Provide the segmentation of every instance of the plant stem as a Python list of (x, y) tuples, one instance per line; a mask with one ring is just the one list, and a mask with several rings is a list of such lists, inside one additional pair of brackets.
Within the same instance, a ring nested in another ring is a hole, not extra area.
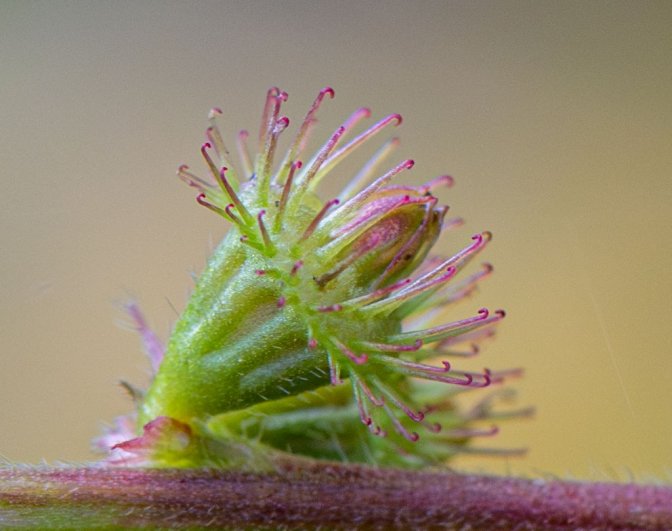
[(44, 467), (10, 466), (0, 468), (0, 526), (28, 526), (40, 528), (121, 526), (246, 528), (251, 529), (314, 529), (318, 527), (332, 529), (513, 529), (672, 529), (672, 487), (643, 485), (536, 480), (460, 474), (447, 471), (414, 472), (347, 465), (315, 463), (297, 465), (285, 462), (276, 472), (268, 474), (229, 471), (90, 467)]

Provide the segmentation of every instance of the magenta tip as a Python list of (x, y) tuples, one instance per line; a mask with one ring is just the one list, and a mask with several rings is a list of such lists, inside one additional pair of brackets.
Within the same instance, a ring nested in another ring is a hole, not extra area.
[(371, 109), (367, 107), (363, 107), (359, 109), (359, 111), (363, 116), (365, 118), (370, 118), (372, 113)]
[(294, 276), (303, 265), (303, 261), (301, 260), (297, 260), (299, 261), (295, 262), (292, 268), (290, 274)]
[(448, 175), (442, 175), (438, 180), (443, 183), (444, 183), (446, 187), (451, 187), (455, 184), (455, 180), (452, 176)]
[(320, 92), (321, 95), (323, 96), (328, 95), (333, 99), (335, 95), (335, 92), (333, 88), (329, 86), (325, 86)]

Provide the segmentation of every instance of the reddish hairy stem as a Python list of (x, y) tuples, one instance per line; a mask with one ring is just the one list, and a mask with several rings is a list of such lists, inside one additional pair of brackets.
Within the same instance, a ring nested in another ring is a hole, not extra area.
[(48, 468), (8, 467), (0, 469), (0, 523), (38, 527), (134, 526), (180, 527), (203, 526), (266, 529), (288, 528), (297, 529), (463, 529), (578, 529), (672, 529), (672, 487), (538, 480), (457, 474), (449, 472), (415, 472), (303, 461), (300, 465), (285, 463), (274, 473), (255, 473), (197, 470), (156, 470), (113, 468)]

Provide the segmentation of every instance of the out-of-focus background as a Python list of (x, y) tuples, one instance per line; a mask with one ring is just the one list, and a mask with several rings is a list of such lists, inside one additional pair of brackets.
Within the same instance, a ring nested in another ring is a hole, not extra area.
[(519, 406), (536, 405), (536, 419), (502, 425), (502, 432), (482, 446), (530, 447), (524, 459), (461, 458), (455, 465), (461, 469), (596, 479), (669, 478), (672, 461), (672, 246), (672, 2), (557, 2), (553, 1), (415, 2), (394, 1), (52, 2), (0, 1), (0, 427), (0, 454), (13, 461), (91, 460), (88, 442), (104, 423), (131, 407), (117, 383), (121, 377), (142, 385), (148, 366), (121, 307), (132, 296), (139, 301), (154, 327), (165, 339), (191, 288), (190, 271), (200, 271), (211, 245), (225, 233), (225, 222), (194, 202), (194, 193), (174, 177), (176, 166), (185, 162), (205, 173), (198, 155), (210, 106), (224, 108), (223, 128), (230, 139), (241, 127), (256, 131), (266, 88), (276, 84), (291, 94), (285, 110), (297, 123), (321, 86), (333, 85), (337, 99), (325, 102), (315, 137), (322, 140), (354, 107), (369, 105), (377, 118), (394, 111), (403, 114), (402, 146), (392, 161), (414, 157), (414, 183), (448, 172), (458, 184), (440, 196), (468, 223), (440, 243), (445, 253), (463, 246), (474, 232), (489, 228), (495, 237), (485, 256), (496, 268), (477, 298), (452, 311), (456, 319), (484, 305), (507, 308), (508, 317), (478, 363), (492, 368), (525, 367), (527, 376), (516, 382)]

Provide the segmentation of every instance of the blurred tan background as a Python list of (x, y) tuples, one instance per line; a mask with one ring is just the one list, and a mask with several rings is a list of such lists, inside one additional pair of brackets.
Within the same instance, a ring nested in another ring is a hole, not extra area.
[(441, 196), (468, 224), (441, 242), (445, 252), (462, 246), (474, 232), (489, 228), (496, 235), (484, 258), (494, 263), (496, 273), (477, 298), (453, 312), (456, 319), (483, 305), (507, 308), (509, 316), (478, 363), (495, 368), (524, 366), (527, 375), (517, 383), (520, 405), (537, 405), (536, 419), (503, 425), (501, 435), (483, 445), (531, 448), (526, 459), (462, 458), (457, 465), (464, 469), (597, 479), (669, 478), (672, 467), (672, 249), (672, 2), (374, 2), (370, 1), (208, 2), (27, 2), (0, 1), (0, 337), (0, 454), (13, 461), (91, 460), (88, 443), (103, 423), (131, 407), (116, 381), (145, 382), (147, 368), (136, 336), (123, 327), (122, 302), (136, 296), (156, 330), (165, 338), (190, 289), (189, 271), (200, 271), (210, 247), (226, 231), (223, 221), (195, 204), (193, 193), (173, 176), (183, 161), (202, 171), (198, 153), (210, 106), (222, 106), (229, 138), (241, 127), (256, 131), (266, 88), (277, 84), (291, 95), (285, 110), (297, 123), (322, 85), (333, 85), (337, 99), (325, 103), (317, 136), (326, 135), (356, 106), (371, 105), (376, 118), (395, 111), (405, 116), (397, 158), (414, 157), (416, 183), (448, 171), (458, 182)]

